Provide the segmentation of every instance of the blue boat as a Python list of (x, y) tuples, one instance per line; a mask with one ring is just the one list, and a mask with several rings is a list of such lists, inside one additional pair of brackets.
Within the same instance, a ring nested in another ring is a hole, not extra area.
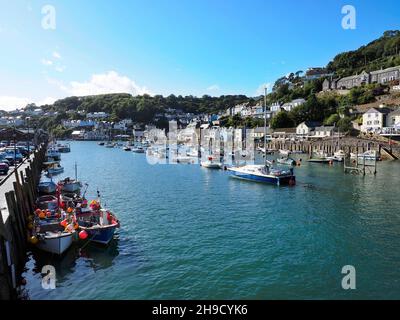
[(278, 186), (283, 185), (295, 185), (296, 181), (295, 177), (293, 173), (293, 169), (287, 170), (279, 170), (270, 168), (268, 165), (248, 165), (240, 167), (228, 168), (228, 169), (232, 174), (233, 177), (246, 180), (266, 183), (273, 184)]
[(39, 194), (54, 194), (56, 191), (57, 186), (56, 185), (54, 182), (50, 181), (43, 181), (38, 184), (38, 190)]
[(120, 225), (114, 214), (109, 211), (105, 209), (94, 210), (90, 208), (81, 209), (77, 207), (76, 212), (76, 216), (80, 229), (86, 231), (88, 235), (88, 240), (105, 245), (109, 244), (113, 237), (116, 230)]

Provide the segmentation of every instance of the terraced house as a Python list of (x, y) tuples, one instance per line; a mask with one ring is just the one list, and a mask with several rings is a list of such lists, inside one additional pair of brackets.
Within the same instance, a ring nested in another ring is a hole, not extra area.
[(334, 90), (346, 90), (366, 84), (370, 84), (375, 83), (385, 84), (393, 81), (400, 80), (400, 66), (369, 72), (364, 71), (360, 74), (355, 75), (338, 79), (326, 79), (323, 83), (323, 91)]

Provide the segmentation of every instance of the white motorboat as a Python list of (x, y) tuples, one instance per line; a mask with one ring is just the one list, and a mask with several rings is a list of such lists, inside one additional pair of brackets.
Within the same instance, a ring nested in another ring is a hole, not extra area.
[(183, 156), (178, 155), (176, 158), (176, 162), (178, 163), (185, 164), (190, 164), (194, 163), (194, 161), (193, 157)]
[(133, 153), (145, 153), (146, 149), (141, 146), (135, 146), (137, 147), (133, 147), (132, 150)]
[(58, 187), (59, 186), (61, 191), (63, 192), (70, 193), (79, 193), (82, 186), (81, 182), (79, 181), (68, 178), (66, 178), (58, 183)]
[[(359, 154), (358, 155), (358, 160), (360, 160), (364, 159), (370, 161), (375, 161), (380, 159), (378, 152), (374, 150), (370, 150), (363, 153)], [(357, 159), (357, 154), (353, 153), (350, 154), (351, 159)]]
[(60, 160), (61, 158), (61, 154), (58, 150), (57, 148), (49, 148), (47, 151), (45, 156), (49, 159), (50, 158), (56, 160)]

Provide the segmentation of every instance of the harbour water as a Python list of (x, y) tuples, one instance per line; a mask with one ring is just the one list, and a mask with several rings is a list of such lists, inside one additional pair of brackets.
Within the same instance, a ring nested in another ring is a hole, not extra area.
[[(29, 252), (24, 276), (26, 280), (25, 293), (29, 299), (319, 299), (400, 299), (400, 164), (395, 162), (379, 162), (377, 176), (369, 175), (365, 176), (345, 175), (340, 164), (332, 166), (306, 163), (296, 169), (297, 183), (296, 187), (279, 187), (243, 181), (229, 177), (228, 172), (204, 169), (197, 165), (149, 165), (145, 155), (102, 147), (93, 142), (72, 142), (72, 153), (62, 154), (62, 163), (66, 172), (58, 177), (74, 177), (74, 163), (78, 163), (78, 179), (89, 183), (88, 198), (95, 198), (98, 189), (105, 205), (118, 215), (121, 225), (115, 240), (106, 248), (92, 244), (80, 249), (81, 244), (74, 245), (61, 259), (37, 251)], [(342, 268), (345, 264), (356, 267), (357, 290), (342, 290)], [(55, 265), (57, 284), (56, 290), (43, 290), (41, 270), (44, 265)]]

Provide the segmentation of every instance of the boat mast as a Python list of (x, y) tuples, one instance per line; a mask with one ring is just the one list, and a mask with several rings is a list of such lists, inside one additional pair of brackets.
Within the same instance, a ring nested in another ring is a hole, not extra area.
[(267, 150), (266, 143), (267, 139), (266, 138), (267, 132), (266, 128), (267, 120), (267, 88), (265, 85), (264, 92), (264, 148), (265, 160), (265, 164), (267, 164)]
[(75, 181), (77, 181), (77, 164), (75, 161)]

